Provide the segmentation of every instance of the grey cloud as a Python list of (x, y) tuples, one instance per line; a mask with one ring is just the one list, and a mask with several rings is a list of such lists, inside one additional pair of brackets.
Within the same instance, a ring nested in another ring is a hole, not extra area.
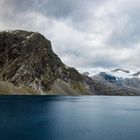
[(16, 10), (21, 11), (34, 10), (40, 12), (45, 15), (57, 18), (68, 18), (75, 15), (79, 16), (81, 12), (84, 15), (87, 11), (91, 4), (96, 6), (99, 3), (104, 1), (102, 0), (93, 0), (95, 1), (87, 0), (86, 1), (80, 0), (29, 0), (31, 1), (27, 0), (21, 1), (17, 0), (13, 0), (13, 4), (14, 4)]
[(40, 12), (38, 13), (42, 13), (44, 15), (53, 17), (58, 18), (67, 18), (76, 10), (74, 9), (78, 9), (78, 6), (79, 8), (81, 1), (82, 3), (82, 0), (78, 0), (74, 2), (73, 0), (72, 1), (66, 0), (37, 0), (23, 0), (25, 1), (14, 0), (14, 3), (13, 3), (15, 7), (15, 11), (16, 10), (20, 12), (25, 11), (35, 11), (33, 10)]
[[(85, 0), (87, 1), (79, 0), (0, 0), (0, 26), (1, 30), (10, 28), (11, 29), (15, 29), (19, 28), (29, 30), (37, 31), (43, 34), (52, 41), (53, 48), (57, 54), (61, 57), (62, 61), (68, 65), (78, 68), (82, 68), (84, 69), (93, 67), (95, 68), (100, 67), (109, 69), (112, 68), (125, 66), (140, 67), (140, 64), (138, 63), (140, 48), (138, 48), (134, 53), (133, 51), (136, 47), (135, 45), (140, 43), (139, 39), (140, 33), (140, 27), (139, 29), (140, 21), (139, 15), (140, 11), (140, 6), (137, 4), (135, 4), (135, 0), (127, 4), (127, 0), (122, 1), (118, 0), (120, 3), (120, 5), (115, 5), (115, 2), (112, 0)], [(123, 57), (119, 57), (124, 54), (120, 52), (122, 47), (122, 49), (127, 48), (131, 50), (127, 52), (130, 56), (126, 58), (122, 56)], [(117, 7), (117, 12), (114, 14), (115, 9), (112, 8), (113, 6)], [(111, 55), (110, 52), (111, 50), (118, 52)], [(113, 12), (108, 11), (111, 7)], [(108, 3), (111, 3), (111, 5), (107, 6)], [(103, 10), (103, 12), (99, 12)], [(133, 5), (130, 4), (133, 3)], [(116, 49), (119, 48), (119, 50)]]
[[(139, 14), (140, 12), (140, 5), (135, 4), (137, 5), (128, 5), (127, 8), (125, 6), (123, 10), (122, 8), (120, 12), (119, 10), (118, 18), (117, 16), (118, 20), (122, 18), (126, 19), (126, 20), (123, 24), (123, 20), (120, 20), (120, 26), (118, 26), (113, 30), (111, 36), (110, 34), (110, 38), (108, 38), (107, 43), (108, 43), (113, 46), (114, 45), (118, 47), (132, 47), (136, 44), (139, 43), (140, 31), (140, 26), (139, 28), (140, 22)], [(115, 26), (115, 23), (114, 24)]]
[[(88, 30), (87, 26), (89, 18), (90, 19), (92, 14), (93, 16), (97, 6), (104, 3), (106, 1), (102, 0), (85, 0), (87, 1), (79, 0), (21, 0), (9, 0), (11, 1), (5, 0), (7, 1), (2, 0), (4, 4), (3, 7), (4, 12), (5, 10), (5, 15), (2, 16), (2, 17), (5, 22), (9, 22), (13, 23), (19, 20), (23, 21), (22, 20), (22, 16), (25, 15), (25, 16), (30, 13), (35, 12), (39, 13), (44, 16), (52, 18), (57, 20), (68, 21), (69, 21), (70, 26), (72, 26), (80, 30), (84, 30), (84, 31)], [(10, 7), (11, 11), (10, 12), (6, 12), (7, 8), (8, 10)]]
[[(78, 47), (75, 47), (75, 46), (70, 49), (69, 48), (71, 46), (67, 45), (68, 48), (62, 49), (60, 46), (61, 50), (62, 51), (58, 53), (62, 55), (60, 55), (66, 64), (68, 63), (66, 62), (68, 62), (70, 66), (74, 67), (87, 68), (91, 68), (102, 67), (107, 69), (112, 68), (114, 68), (122, 66), (122, 63), (125, 63), (125, 61), (121, 61), (121, 62), (117, 60), (113, 59), (118, 56), (109, 55), (107, 51), (103, 50), (106, 53), (99, 54), (101, 53), (96, 53), (96, 50), (94, 54), (91, 53), (90, 55), (90, 50), (92, 53), (92, 51), (94, 52), (94, 47), (93, 50), (91, 50), (87, 47), (87, 49), (86, 50), (86, 46), (82, 46), (82, 44), (79, 44)], [(88, 48), (89, 50), (87, 50)], [(101, 50), (100, 52), (102, 52)]]
[(85, 58), (89, 56), (84, 57), (80, 56), (78, 57), (72, 54), (73, 55), (69, 55), (69, 58), (68, 56), (70, 66), (75, 67), (86, 68), (84, 69), (89, 68), (95, 68), (99, 67), (106, 68), (106, 69), (119, 67), (120, 65), (117, 61), (113, 61), (110, 59), (103, 60), (102, 56), (100, 59), (95, 58), (97, 59), (94, 58), (93, 56), (93, 60), (91, 56), (90, 59), (87, 59)]

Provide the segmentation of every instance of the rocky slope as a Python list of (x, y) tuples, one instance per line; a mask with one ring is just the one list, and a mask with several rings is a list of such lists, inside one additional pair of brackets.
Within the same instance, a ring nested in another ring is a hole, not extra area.
[(112, 87), (117, 90), (121, 89), (133, 92), (136, 92), (139, 96), (140, 94), (140, 78), (125, 78), (116, 76), (109, 73), (103, 72), (100, 73), (94, 76), (92, 76), (92, 78), (94, 81), (98, 81), (98, 82), (102, 83), (108, 87)]
[[(28, 91), (32, 91), (33, 89), (33, 93), (42, 94), (48, 94), (46, 93), (53, 94), (64, 94), (69, 93), (69, 95), (86, 94), (93, 94), (93, 87), (91, 83), (92, 81), (89, 79), (85, 78), (85, 76), (79, 74), (78, 71), (63, 64), (57, 55), (52, 51), (51, 42), (45, 38), (45, 37), (38, 33), (22, 31), (20, 30), (15, 30), (17, 31), (5, 32), (1, 32), (0, 35), (0, 79), (1, 81), (5, 81), (11, 83), (16, 87), (20, 87), (27, 90)], [(54, 87), (59, 87), (60, 89), (54, 91)], [(72, 92), (66, 92), (68, 89)], [(67, 87), (67, 90), (65, 88), (63, 87)]]
[(51, 46), (51, 42), (39, 33), (23, 31), (21, 30), (14, 30), (16, 31), (4, 32), (0, 32), (0, 94), (12, 95), (14, 94), (19, 95), (23, 94), (24, 95), (137, 95), (137, 92), (130, 90), (121, 89), (117, 89), (112, 86), (108, 86), (105, 84), (96, 80), (93, 80), (84, 74), (80, 74), (76, 69), (66, 66), (53, 51)]

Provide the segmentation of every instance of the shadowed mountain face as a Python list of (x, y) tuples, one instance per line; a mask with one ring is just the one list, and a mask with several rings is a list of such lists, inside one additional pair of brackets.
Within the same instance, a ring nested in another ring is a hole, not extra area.
[(93, 80), (86, 75), (82, 75), (76, 70), (65, 65), (53, 51), (51, 46), (51, 42), (39, 33), (30, 32), (18, 30), (8, 32), (0, 32), (0, 90), (0, 94), (20, 94), (55, 95), (137, 95), (137, 93), (133, 91), (121, 89), (117, 89), (112, 86), (108, 86), (103, 83), (93, 79)]

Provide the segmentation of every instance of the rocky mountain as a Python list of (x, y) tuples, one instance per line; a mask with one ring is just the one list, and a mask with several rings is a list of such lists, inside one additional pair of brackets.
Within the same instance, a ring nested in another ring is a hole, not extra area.
[(112, 86), (109, 86), (97, 80), (93, 79), (93, 80), (85, 74), (80, 74), (76, 69), (66, 66), (60, 59), (52, 50), (51, 42), (42, 35), (38, 33), (34, 32), (30, 32), (19, 30), (14, 30), (16, 31), (0, 32), (0, 94), (13, 95), (11, 94), (24, 95), (138, 95), (138, 92), (134, 90), (130, 90), (121, 88), (117, 89)]
[(107, 86), (111, 86), (117, 89), (120, 88), (122, 88), (127, 90), (136, 91), (139, 95), (140, 91), (140, 78), (136, 77), (138, 78), (134, 77), (128, 78), (118, 77), (118, 75), (116, 76), (112, 74), (106, 72), (102, 72), (94, 76), (92, 76), (92, 79), (98, 81), (107, 85)]
[(79, 74), (78, 71), (73, 68), (71, 68), (62, 63), (62, 62), (57, 55), (53, 52), (50, 41), (40, 34), (38, 33), (16, 30), (17, 31), (5, 32), (1, 32), (0, 35), (0, 79), (1, 81), (5, 81), (13, 84), (14, 86), (19, 87), (25, 90), (34, 94), (66, 94), (70, 95), (85, 94), (93, 94), (93, 88), (92, 84), (90, 85), (92, 81), (84, 76)]

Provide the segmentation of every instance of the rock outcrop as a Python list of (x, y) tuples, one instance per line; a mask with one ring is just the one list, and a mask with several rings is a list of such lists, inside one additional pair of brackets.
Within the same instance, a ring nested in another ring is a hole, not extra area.
[[(86, 80), (85, 76), (79, 74), (78, 71), (73, 68), (71, 68), (62, 63), (58, 56), (53, 52), (50, 41), (40, 34), (38, 33), (16, 30), (17, 31), (5, 32), (1, 32), (0, 35), (0, 79), (1, 81), (5, 81), (13, 84), (14, 86), (28, 89), (32, 89), (35, 93), (40, 94), (47, 94), (47, 91), (50, 95), (51, 93), (51, 89), (56, 86), (56, 84), (60, 83), (64, 85), (68, 84), (71, 89), (72, 93), (72, 95), (76, 94), (93, 94), (92, 83), (90, 86), (91, 81), (90, 79)], [(65, 90), (60, 90), (56, 93), (57, 91), (54, 92), (54, 88), (52, 94), (61, 94), (65, 94)]]

